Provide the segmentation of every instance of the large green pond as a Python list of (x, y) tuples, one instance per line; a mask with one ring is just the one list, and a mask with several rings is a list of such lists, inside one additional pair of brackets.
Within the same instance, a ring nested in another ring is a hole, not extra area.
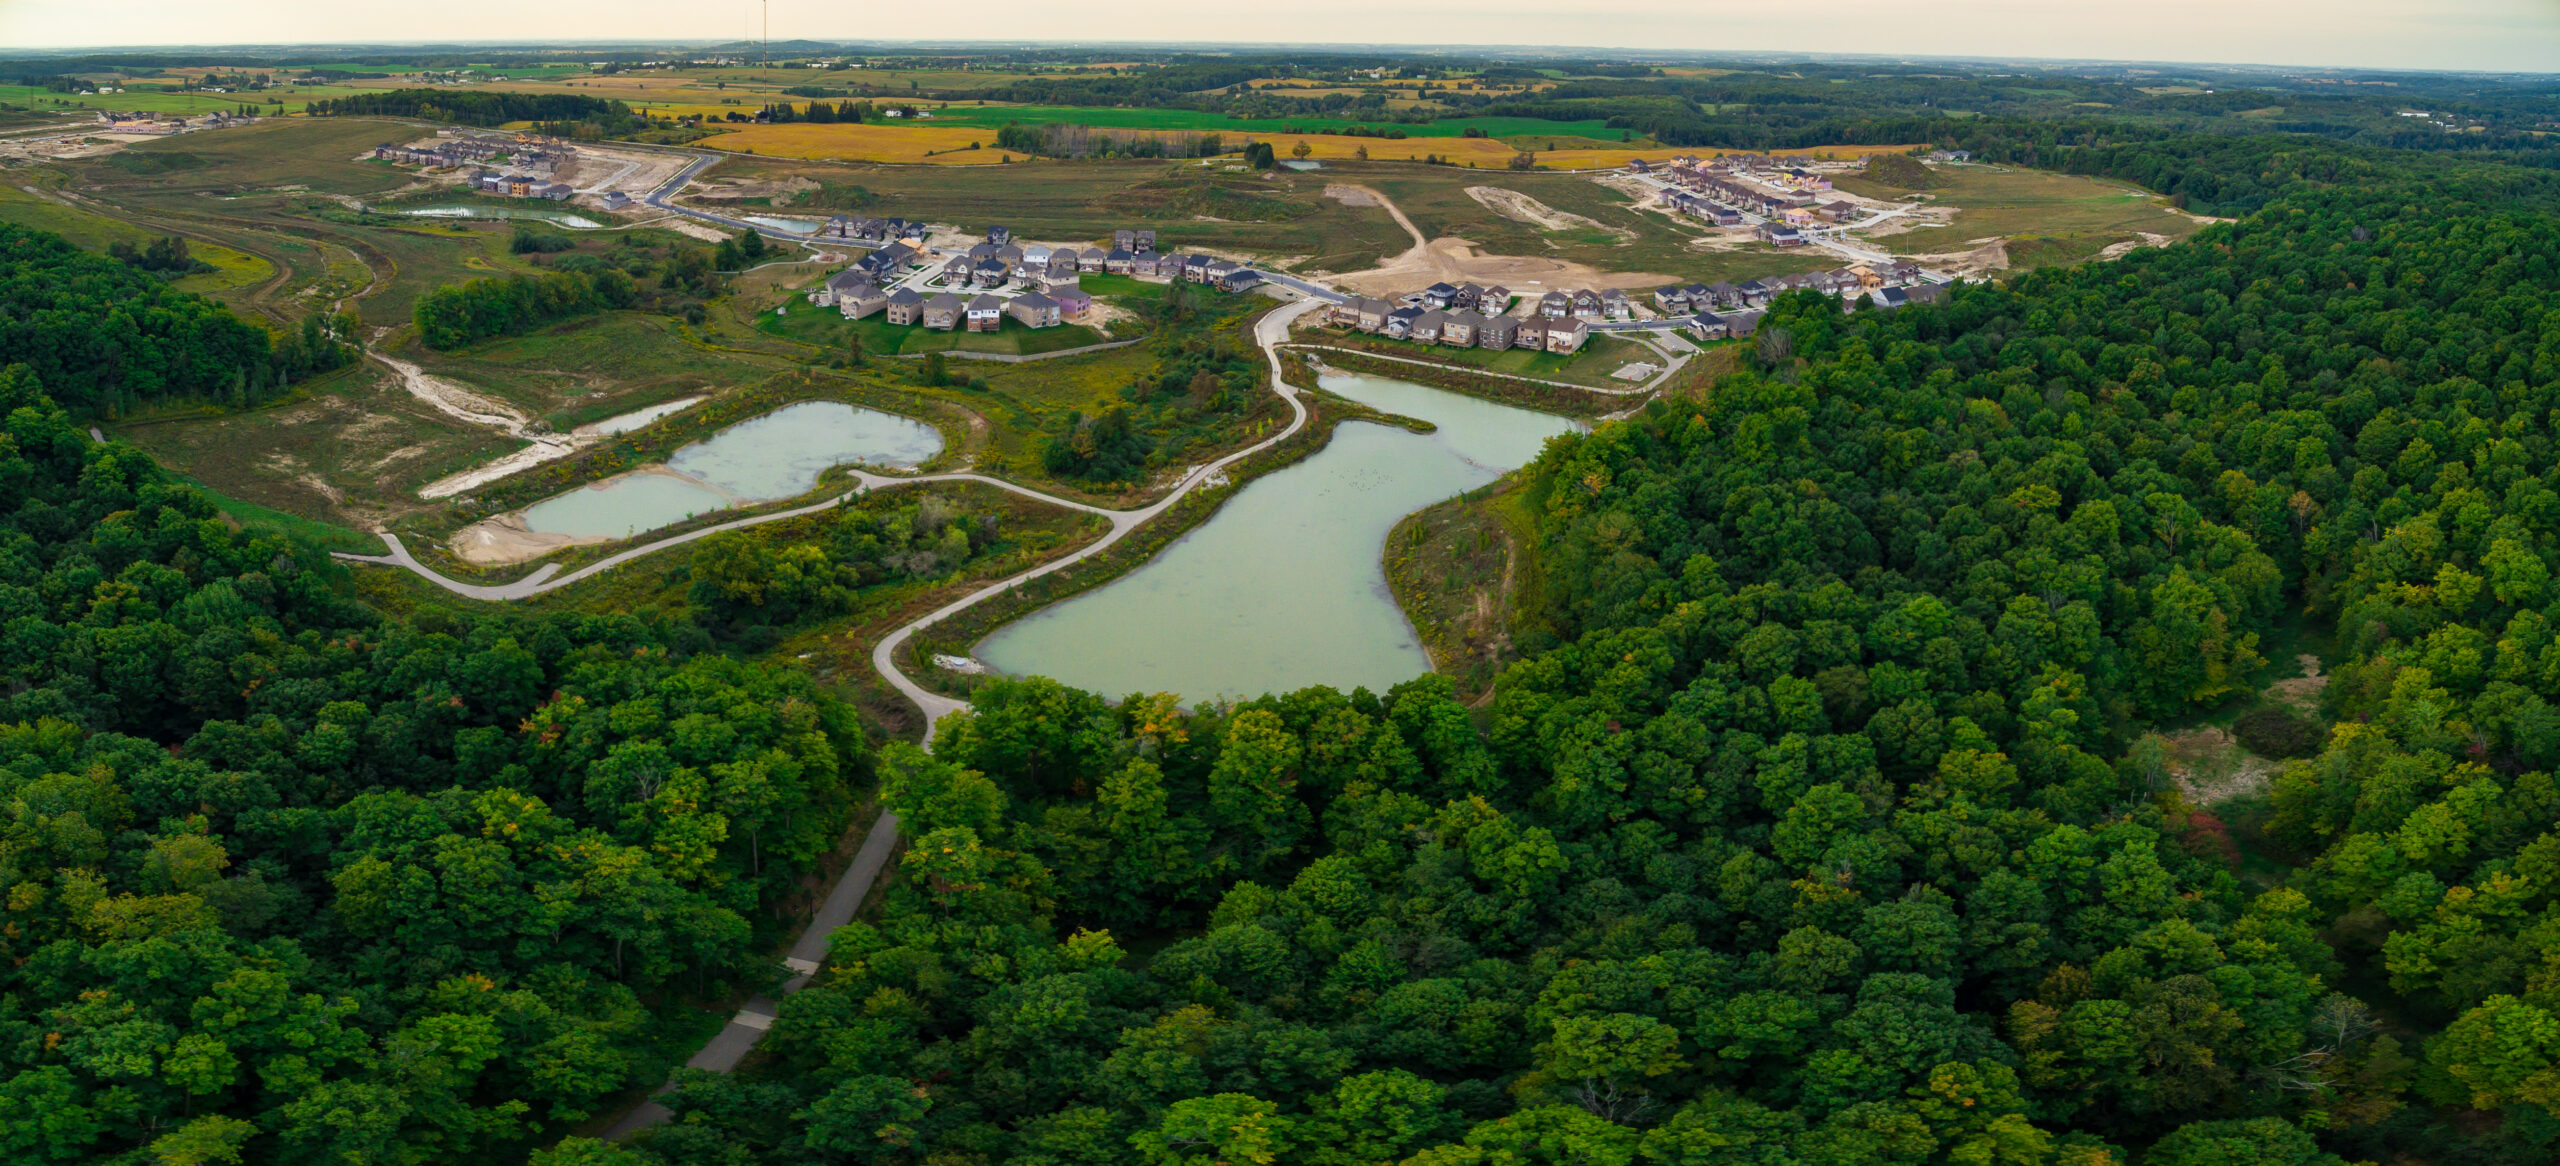
[(1205, 524), (1123, 579), (1008, 625), (979, 644), (975, 656), (1002, 673), (1043, 675), (1109, 696), (1169, 691), (1191, 701), (1282, 692), (1317, 684), (1380, 690), (1428, 671), (1431, 662), (1388, 590), (1381, 561), (1385, 540), (1395, 522), (1418, 509), (1489, 482), (1531, 460), (1548, 439), (1576, 428), (1563, 418), (1394, 381), (1358, 376), (1326, 376), (1325, 389), (1383, 410), (1433, 421), (1439, 431), (1427, 435), (1366, 423), (1344, 423), (1318, 455), (1250, 483)]

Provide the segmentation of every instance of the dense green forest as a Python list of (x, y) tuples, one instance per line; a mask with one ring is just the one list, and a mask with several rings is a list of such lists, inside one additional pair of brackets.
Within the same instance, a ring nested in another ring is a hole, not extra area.
[(495, 126), (518, 121), (571, 124), (594, 123), (614, 127), (617, 132), (638, 125), (641, 117), (621, 101), (569, 94), (530, 94), (490, 90), (404, 89), (317, 100), (308, 105), (311, 116), (357, 116), (402, 117), (479, 126)]
[[(991, 684), (923, 750), (892, 745), (880, 773), (910, 846), (879, 910), (838, 934), (829, 970), (785, 1004), (757, 1073), (681, 1078), (673, 1123), (631, 1147), (567, 1141), (542, 1163), (1405, 1163), (1409, 1166), (2336, 1165), (2348, 1161), (2548, 1162), (2560, 1149), (2560, 638), (2559, 229), (2534, 182), (2403, 158), (2354, 191), (2296, 179), (2247, 220), (2121, 260), (1962, 289), (1942, 306), (1849, 314), (1811, 293), (1781, 301), (1762, 325), (1749, 364), (1709, 394), (1554, 443), (1528, 474), (1550, 630), (1475, 714), (1429, 677), (1382, 695), (1314, 690), (1186, 711), (1159, 697), (1109, 703), (1035, 679)], [(2327, 688), (2269, 787), (2208, 809), (2185, 798), (2156, 730), (2249, 697), (2285, 644), (2329, 643)]]
[(0, 1158), (12, 1162), (427, 1163), (507, 1159), (626, 1088), (649, 1084), (695, 1035), (680, 1002), (768, 983), (772, 947), (803, 893), (798, 880), (841, 835), (870, 754), (846, 710), (798, 674), (699, 655), (701, 631), (627, 616), (392, 621), (348, 597), (343, 571), (319, 553), (231, 526), (131, 447), (93, 443), (18, 364), (0, 372), (0, 609), (8, 683), (0, 714), (0, 880), (9, 902), (0, 937)]
[[(357, 354), (339, 335), (352, 327), (343, 320), (309, 317), (299, 329), (272, 335), (211, 300), (174, 289), (144, 266), (86, 251), (56, 235), (0, 222), (0, 366), (24, 365), (41, 381), (56, 402), (83, 413), (114, 413), (170, 398), (208, 399), (234, 405), (264, 401), (297, 379), (349, 363)], [(154, 253), (184, 257), (183, 247), (154, 245)]]

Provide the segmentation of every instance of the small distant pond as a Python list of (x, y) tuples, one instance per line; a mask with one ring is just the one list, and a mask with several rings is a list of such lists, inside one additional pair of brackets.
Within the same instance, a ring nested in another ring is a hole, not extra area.
[(580, 431), (608, 435), (615, 435), (636, 430), (665, 417), (683, 411), (704, 398), (697, 396), (689, 396), (643, 408), (580, 427)]
[(977, 646), (974, 656), (1001, 673), (1045, 675), (1072, 686), (1112, 695), (1170, 692), (1192, 701), (1289, 691), (1311, 685), (1383, 689), (1431, 670), (1428, 656), (1391, 595), (1381, 560), (1387, 535), (1396, 522), (1414, 511), (1491, 481), (1533, 459), (1549, 438), (1578, 428), (1568, 419), (1382, 378), (1325, 375), (1324, 389), (1388, 412), (1430, 420), (1440, 428), (1427, 436), (1371, 423), (1344, 423), (1316, 455), (1249, 483), (1206, 522), (1128, 576), (1000, 628)]
[(820, 224), (805, 221), (766, 216), (743, 216), (744, 220), (770, 229), (796, 234), (814, 234), (819, 230)]
[(600, 222), (572, 213), (528, 207), (506, 207), (457, 204), (403, 209), (395, 213), (415, 216), (453, 218), (527, 220), (543, 221), (575, 229), (596, 229), (602, 226)]
[(523, 510), (524, 523), (535, 532), (590, 538), (622, 538), (735, 505), (792, 497), (812, 489), (826, 469), (845, 463), (904, 469), (931, 459), (944, 447), (939, 432), (923, 422), (836, 402), (802, 402), (727, 428), (712, 437), (680, 449), (663, 467), (626, 474), (548, 499)]

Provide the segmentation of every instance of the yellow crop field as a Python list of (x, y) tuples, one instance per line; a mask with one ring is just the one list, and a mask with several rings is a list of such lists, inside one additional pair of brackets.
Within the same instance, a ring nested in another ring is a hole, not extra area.
[[(772, 156), (821, 160), (946, 164), (990, 164), (1009, 156), (989, 145), (979, 150), (965, 149), (972, 142), (991, 143), (994, 132), (980, 128), (898, 125), (874, 123), (789, 124), (740, 127), (703, 140), (700, 145)], [(1246, 141), (1268, 141), (1283, 159), (1292, 158), (1299, 143), (1307, 144), (1311, 160), (1353, 160), (1363, 148), (1373, 161), (1421, 161), (1432, 155), (1481, 169), (1501, 169), (1516, 152), (1511, 144), (1492, 138), (1420, 137), (1393, 139), (1310, 133), (1226, 133), (1230, 147)], [(1621, 166), (1636, 158), (1657, 162), (1684, 155), (1709, 156), (1738, 152), (1707, 149), (1617, 148), (1603, 146), (1539, 152), (1538, 163), (1552, 169), (1600, 169)], [(1827, 146), (1808, 153), (1839, 159), (1859, 158), (1874, 153), (1908, 151), (1908, 145)], [(1160, 131), (1169, 135), (1196, 136), (1194, 131)]]
[[(699, 141), (707, 147), (782, 157), (822, 160), (963, 165), (992, 164), (1021, 156), (992, 148), (993, 131), (981, 128), (885, 125), (874, 123), (790, 124), (744, 126)], [(986, 148), (967, 149), (975, 141)]]

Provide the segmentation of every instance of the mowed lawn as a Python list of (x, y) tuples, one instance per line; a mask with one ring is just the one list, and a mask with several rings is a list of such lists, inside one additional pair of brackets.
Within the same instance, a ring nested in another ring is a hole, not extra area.
[[(1945, 185), (1927, 192), (1931, 202), (1958, 209), (1950, 225), (1878, 237), (1875, 242), (1901, 254), (1924, 254), (1963, 250), (1975, 240), (1997, 236), (2012, 241), (2012, 261), (2021, 266), (2082, 260), (2109, 244), (2136, 239), (2141, 233), (2182, 239), (2204, 225), (2190, 216), (2169, 209), (2164, 198), (2119, 183), (2041, 171), (1985, 166), (1939, 167)], [(1875, 197), (1900, 198), (1905, 192), (1852, 179), (1837, 183), (1845, 190)]]

